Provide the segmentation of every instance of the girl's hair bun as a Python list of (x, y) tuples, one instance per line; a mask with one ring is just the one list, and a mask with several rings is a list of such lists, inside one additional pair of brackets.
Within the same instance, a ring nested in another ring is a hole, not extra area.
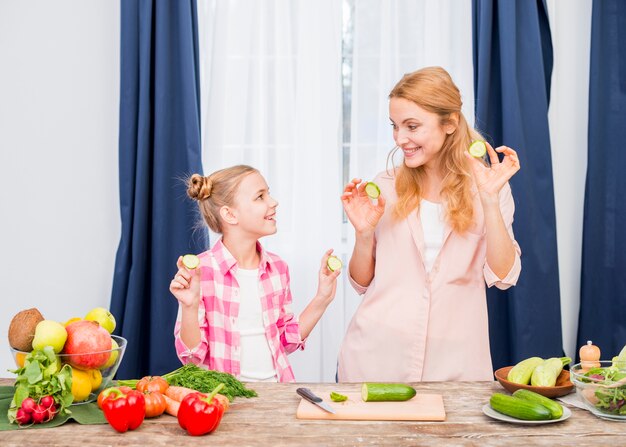
[(205, 177), (199, 174), (193, 174), (188, 182), (188, 186), (187, 193), (190, 198), (200, 201), (208, 199), (211, 195), (212, 189), (212, 181), (209, 177)]

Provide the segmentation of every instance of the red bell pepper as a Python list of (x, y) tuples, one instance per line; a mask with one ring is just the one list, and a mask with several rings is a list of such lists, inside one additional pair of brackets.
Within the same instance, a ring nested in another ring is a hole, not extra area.
[(141, 392), (134, 390), (123, 390), (117, 387), (113, 387), (105, 390), (106, 394), (102, 402), (102, 408), (105, 418), (116, 431), (123, 433), (129, 430), (133, 430), (140, 426), (144, 419), (145, 415), (145, 399)]
[(225, 408), (221, 400), (214, 397), (225, 385), (221, 382), (210, 394), (196, 393), (189, 393), (182, 401), (178, 413), (178, 420), (181, 427), (187, 431), (190, 435), (197, 436), (210, 433), (216, 429), (219, 425), (224, 412)]

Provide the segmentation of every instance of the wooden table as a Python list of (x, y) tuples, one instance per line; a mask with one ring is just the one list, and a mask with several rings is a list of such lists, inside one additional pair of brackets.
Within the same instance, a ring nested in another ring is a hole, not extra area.
[[(497, 382), (455, 382), (451, 383), (425, 383), (413, 384), (419, 392), (439, 393), (443, 395), (447, 416), (446, 422), (318, 421), (297, 420), (295, 414), (300, 398), (294, 390), (300, 385), (321, 391), (357, 392), (361, 387), (357, 384), (292, 384), (260, 383), (249, 386), (258, 392), (259, 397), (251, 399), (236, 399), (217, 430), (213, 434), (202, 437), (189, 437), (179, 426), (175, 418), (167, 415), (146, 421), (135, 431), (119, 434), (108, 425), (79, 425), (72, 421), (57, 428), (0, 432), (0, 446), (84, 446), (88, 445), (109, 446), (196, 446), (200, 445), (233, 446), (326, 446), (473, 445), (487, 446), (494, 445), (623, 445), (626, 438), (626, 422), (612, 422), (597, 418), (587, 411), (571, 407), (572, 416), (564, 422), (541, 425), (517, 425), (494, 420), (482, 414), (482, 408), (494, 391), (504, 391)], [(0, 379), (0, 384), (12, 384), (9, 379)]]

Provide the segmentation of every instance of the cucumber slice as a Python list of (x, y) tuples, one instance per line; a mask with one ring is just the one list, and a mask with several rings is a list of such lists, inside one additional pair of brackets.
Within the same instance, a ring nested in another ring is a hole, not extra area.
[(378, 185), (373, 182), (368, 182), (365, 186), (365, 191), (368, 196), (372, 199), (377, 199), (380, 195), (380, 190), (378, 186)]
[(474, 157), (479, 158), (483, 157), (486, 153), (486, 146), (485, 142), (480, 140), (473, 141), (469, 148), (469, 153)]
[(408, 385), (395, 383), (363, 383), (361, 392), (361, 396), (364, 402), (381, 401), (405, 401), (413, 398), (416, 394), (416, 390)]
[(335, 392), (331, 392), (330, 395), (331, 400), (334, 402), (342, 402), (347, 400), (348, 399), (347, 396)]
[(333, 272), (342, 268), (343, 265), (341, 260), (338, 257), (333, 255), (328, 258), (327, 262), (327, 266), (330, 271)]
[(200, 263), (200, 262), (199, 258), (195, 255), (191, 254), (187, 254), (183, 256), (182, 262), (185, 266), (187, 268), (192, 270), (198, 267)]

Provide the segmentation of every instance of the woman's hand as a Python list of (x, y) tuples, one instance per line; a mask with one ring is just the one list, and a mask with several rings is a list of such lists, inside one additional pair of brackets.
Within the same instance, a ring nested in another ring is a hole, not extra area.
[[(483, 203), (485, 200), (498, 202), (498, 195), (501, 189), (520, 168), (519, 160), (516, 152), (512, 149), (505, 146), (501, 146), (494, 150), (490, 144), (485, 142), (489, 156), (491, 167), (485, 166), (480, 159), (476, 159), (466, 152), (465, 155), (469, 159), (475, 181)], [(499, 161), (498, 153), (503, 153), (504, 155), (502, 162)]]
[(345, 186), (344, 191), (341, 197), (342, 203), (347, 216), (357, 233), (373, 233), (373, 232), (384, 212), (385, 204), (385, 198), (380, 194), (375, 205), (365, 193), (365, 183), (361, 179), (355, 178)]
[(340, 274), (342, 269), (337, 270), (333, 272), (329, 269), (327, 264), (329, 257), (333, 254), (333, 249), (329, 249), (324, 254), (321, 261), (321, 264), (318, 276), (318, 288), (316, 296), (323, 298), (327, 303), (333, 300), (336, 292), (337, 282), (337, 278)]
[(187, 269), (182, 262), (182, 256), (178, 258), (177, 263), (178, 270), (175, 276), (171, 281), (169, 290), (183, 307), (197, 307), (199, 304), (201, 292), (200, 291), (200, 281), (199, 268), (191, 270)]

